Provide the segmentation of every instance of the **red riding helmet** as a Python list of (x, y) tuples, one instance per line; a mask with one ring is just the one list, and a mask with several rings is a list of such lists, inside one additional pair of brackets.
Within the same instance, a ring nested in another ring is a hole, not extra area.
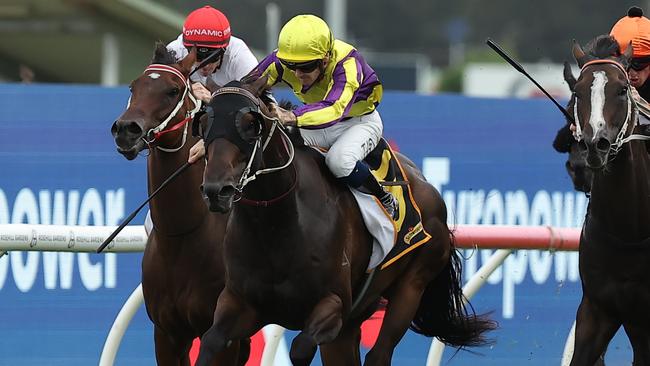
[(226, 16), (220, 11), (210, 6), (205, 6), (195, 10), (188, 15), (183, 26), (183, 43), (186, 47), (190, 47), (194, 45), (198, 47), (219, 48), (224, 48), (228, 46), (231, 34), (230, 25)]

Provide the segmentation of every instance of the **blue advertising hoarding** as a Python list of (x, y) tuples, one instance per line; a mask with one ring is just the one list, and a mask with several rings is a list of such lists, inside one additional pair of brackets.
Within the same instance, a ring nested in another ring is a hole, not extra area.
[[(450, 95), (426, 96), (388, 91), (379, 109), (385, 125), (384, 135), (421, 168), (428, 180), (441, 191), (450, 211), (450, 224), (498, 224), (580, 226), (586, 207), (585, 195), (574, 192), (564, 168), (565, 157), (552, 151), (551, 142), (563, 119), (552, 104), (544, 100), (482, 99)], [(0, 95), (0, 223), (88, 225), (116, 225), (146, 198), (146, 157), (128, 161), (117, 153), (109, 130), (114, 119), (123, 111), (128, 97), (128, 89), (81, 86), (44, 86), (2, 85)], [(112, 254), (12, 252), (0, 258), (0, 365), (96, 365), (108, 331), (119, 309), (140, 280), (140, 254)], [(493, 333), (496, 345), (477, 350), (478, 356), (464, 351), (452, 357), (454, 350), (447, 350), (443, 359), (451, 364), (512, 365), (558, 365), (581, 296), (576, 253), (554, 253), (521, 250), (510, 256), (472, 301), (477, 312), (491, 312), (501, 327)], [(155, 365), (151, 324), (141, 308), (127, 331), (115, 364), (119, 365)], [(431, 340), (408, 331), (394, 354), (395, 365), (424, 365)], [(618, 364), (632, 362), (629, 344), (619, 334), (609, 349), (608, 359)], [(470, 277), (492, 252), (465, 250), (465, 281)], [(276, 96), (289, 98), (286, 90), (278, 90)], [(144, 222), (141, 214), (133, 223)]]

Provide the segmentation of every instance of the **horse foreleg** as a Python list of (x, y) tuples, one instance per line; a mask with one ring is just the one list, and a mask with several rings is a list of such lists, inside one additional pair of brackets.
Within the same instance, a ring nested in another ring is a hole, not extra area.
[[(250, 305), (233, 294), (226, 287), (219, 296), (214, 314), (213, 324), (204, 334), (201, 339), (201, 344), (197, 361), (195, 366), (209, 366), (219, 353), (221, 364), (237, 365), (237, 354), (228, 356), (222, 352), (234, 342), (239, 342), (241, 339), (249, 337), (257, 330), (257, 315), (254, 309)], [(223, 360), (223, 358), (228, 358), (228, 360)]]
[(343, 304), (341, 298), (335, 294), (329, 294), (316, 305), (309, 317), (305, 323), (305, 328), (293, 340), (290, 351), (290, 358), (293, 365), (309, 365), (315, 354), (318, 345), (333, 341), (338, 335), (342, 327), (342, 318)]
[(650, 365), (650, 336), (647, 329), (642, 326), (631, 324), (624, 324), (624, 328), (632, 346), (633, 352), (633, 365), (635, 366)]
[(348, 324), (346, 321), (346, 325), (341, 331), (337, 338), (332, 342), (320, 345), (320, 351), (322, 363), (324, 365), (357, 366), (361, 365), (361, 360), (359, 347), (361, 339), (361, 331), (360, 324)]
[(157, 365), (164, 366), (170, 365), (171, 366), (189, 366), (190, 362), (188, 354), (191, 346), (191, 341), (183, 342), (179, 342), (175, 339), (173, 339), (158, 326), (154, 326), (154, 337), (156, 361)]
[(612, 320), (596, 305), (583, 295), (582, 300), (577, 311), (576, 322), (575, 342), (574, 351), (570, 366), (591, 366), (595, 364), (601, 355), (621, 324)]

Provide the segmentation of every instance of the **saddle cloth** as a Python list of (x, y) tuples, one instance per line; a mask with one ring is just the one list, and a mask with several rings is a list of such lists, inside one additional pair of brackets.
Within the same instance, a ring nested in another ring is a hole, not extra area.
[[(399, 203), (399, 218), (394, 222), (376, 197), (361, 192), (353, 188), (350, 189), (358, 203), (366, 227), (373, 237), (373, 247), (368, 269), (373, 269), (379, 265), (381, 270), (387, 267), (412, 250), (426, 242), (431, 237), (423, 228), (419, 209), (414, 200), (404, 172), (394, 153), (387, 142), (382, 138), (376, 148), (366, 157), (365, 161), (369, 166), (372, 173), (379, 182), (396, 197)], [(320, 153), (327, 154), (323, 150), (317, 149)]]

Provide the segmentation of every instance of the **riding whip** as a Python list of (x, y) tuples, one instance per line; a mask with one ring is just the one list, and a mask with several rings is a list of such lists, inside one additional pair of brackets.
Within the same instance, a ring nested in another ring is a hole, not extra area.
[(172, 181), (175, 177), (179, 175), (188, 168), (191, 164), (187, 162), (177, 170), (164, 181), (143, 203), (122, 222), (101, 245), (97, 248), (97, 253), (101, 253), (105, 248), (124, 228), (139, 212), (153, 197)]
[(544, 88), (529, 75), (519, 63), (514, 60), (498, 45), (489, 38), (486, 40), (486, 44), (490, 47), (505, 60), (518, 71), (528, 78), (531, 81), (549, 98), (557, 107), (571, 123), (575, 123), (573, 118), (564, 107), (559, 104)]

